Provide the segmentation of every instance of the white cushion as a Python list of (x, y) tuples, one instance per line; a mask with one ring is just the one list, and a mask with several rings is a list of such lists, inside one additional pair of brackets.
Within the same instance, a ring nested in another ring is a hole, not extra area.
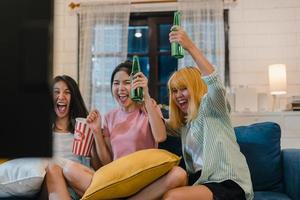
[(38, 158), (20, 158), (11, 160), (10, 160), (0, 165), (0, 197), (22, 196), (23, 197), (31, 197), (39, 192), (46, 172), (45, 170), (48, 164), (48, 159)]

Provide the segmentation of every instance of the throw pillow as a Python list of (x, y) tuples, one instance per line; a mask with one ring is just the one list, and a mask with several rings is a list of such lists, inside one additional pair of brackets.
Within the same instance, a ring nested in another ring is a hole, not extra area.
[(169, 152), (165, 150), (157, 149), (148, 149), (144, 150), (141, 150), (126, 156), (125, 156), (106, 165), (97, 170), (94, 175), (91, 183), (89, 187), (86, 191), (82, 198), (84, 200), (91, 200), (112, 199), (121, 198), (130, 196), (134, 194), (163, 175), (167, 173), (174, 166), (179, 164), (180, 158), (176, 155)]
[(245, 155), (249, 168), (253, 185), (253, 189), (256, 191), (264, 191), (266, 190), (271, 191), (278, 192), (282, 191), (282, 178), (281, 155), (280, 141), (281, 131), (280, 127), (278, 124), (271, 122), (265, 122), (261, 123), (258, 123), (246, 126), (235, 127), (235, 131), (237, 138), (237, 140), (240, 146), (241, 152)]
[(0, 197), (10, 197), (14, 196), (31, 197), (38, 193), (40, 189), (46, 172), (45, 169), (47, 167), (48, 163), (47, 159), (31, 158), (20, 158), (16, 159), (10, 160), (0, 165)]

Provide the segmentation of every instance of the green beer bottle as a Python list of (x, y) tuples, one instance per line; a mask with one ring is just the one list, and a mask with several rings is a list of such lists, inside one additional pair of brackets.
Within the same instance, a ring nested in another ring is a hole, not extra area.
[[(171, 56), (176, 57), (174, 58), (180, 59), (184, 57), (184, 51), (183, 47), (179, 44), (175, 42), (172, 42), (171, 45)], [(173, 25), (180, 26), (181, 26), (181, 13), (178, 11), (177, 10), (174, 14), (174, 16)], [(171, 31), (176, 31), (176, 29), (172, 29)]]
[[(142, 103), (143, 101), (143, 88), (140, 87), (135, 89), (131, 88), (130, 94), (130, 98), (134, 101), (138, 103)], [(140, 68), (139, 60), (138, 56), (134, 55), (136, 56), (133, 56), (132, 69), (130, 77), (131, 77), (131, 83), (133, 80), (133, 76), (137, 73), (141, 71)]]

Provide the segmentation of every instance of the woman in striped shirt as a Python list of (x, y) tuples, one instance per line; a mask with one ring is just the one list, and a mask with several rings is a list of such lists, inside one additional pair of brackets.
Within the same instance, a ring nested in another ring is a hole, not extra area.
[(164, 199), (214, 199), (223, 200), (227, 199), (234, 200), (246, 199), (248, 200), (253, 199), (253, 190), (249, 170), (244, 156), (240, 151), (230, 119), (230, 107), (226, 97), (226, 93), (223, 85), (217, 72), (214, 68), (190, 39), (187, 35), (185, 31), (177, 27), (176, 31), (172, 31), (169, 35), (170, 42), (178, 42), (192, 56), (198, 67), (186, 67), (179, 70), (170, 77), (168, 84), (170, 95), (170, 107), (168, 125), (172, 130), (176, 130), (180, 134), (182, 142), (182, 151), (186, 166), (186, 170), (188, 175), (188, 186), (180, 187), (170, 190), (164, 195)]

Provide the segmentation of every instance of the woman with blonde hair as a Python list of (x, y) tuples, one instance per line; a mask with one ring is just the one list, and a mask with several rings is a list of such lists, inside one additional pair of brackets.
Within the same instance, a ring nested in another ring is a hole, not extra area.
[(173, 188), (164, 194), (163, 199), (187, 199), (191, 200), (195, 199), (218, 200), (249, 200), (253, 199), (253, 192), (250, 174), (245, 157), (240, 151), (230, 119), (230, 107), (226, 97), (225, 89), (216, 70), (214, 68), (181, 28), (177, 27), (169, 35), (170, 42), (178, 42), (192, 57), (197, 65), (197, 67), (185, 67), (175, 72), (170, 78), (168, 82), (170, 97), (169, 103), (170, 105), (168, 125), (170, 129), (174, 130), (181, 136), (183, 157), (185, 162), (188, 182), (188, 186)]
[[(200, 94), (191, 96), (190, 101), (189, 99), (188, 106), (187, 115), (180, 110), (175, 101), (174, 102), (172, 98), (170, 98), (169, 106), (172, 111), (172, 115), (170, 115), (169, 124), (173, 129), (177, 129), (184, 125), (184, 121), (186, 120), (190, 120), (194, 119), (197, 115), (199, 113), (197, 113), (201, 100), (202, 96), (207, 92), (207, 87), (203, 80), (198, 78), (202, 75), (199, 69), (194, 67), (187, 67), (180, 70), (173, 74), (169, 80), (168, 86), (169, 85), (173, 84), (172, 85), (172, 88), (177, 88), (179, 89), (188, 88), (189, 93), (194, 94)], [(168, 88), (170, 89), (169, 90), (172, 94), (172, 89)], [(171, 82), (172, 79), (172, 83)]]

